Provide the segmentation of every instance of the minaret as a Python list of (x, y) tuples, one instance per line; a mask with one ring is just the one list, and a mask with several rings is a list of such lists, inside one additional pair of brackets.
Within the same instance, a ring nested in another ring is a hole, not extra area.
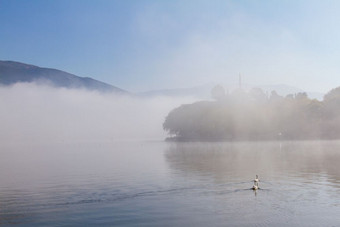
[(242, 89), (242, 84), (241, 77), (241, 73), (239, 73), (239, 89)]

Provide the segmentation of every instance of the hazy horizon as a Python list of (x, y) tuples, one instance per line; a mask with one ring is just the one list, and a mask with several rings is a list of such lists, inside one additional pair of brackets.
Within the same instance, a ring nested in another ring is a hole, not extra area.
[(0, 141), (6, 144), (33, 142), (43, 143), (48, 142), (64, 142), (71, 141), (75, 142), (88, 141), (101, 142), (114, 141), (145, 140), (155, 140), (162, 141), (166, 136), (166, 132), (162, 130), (162, 125), (168, 112), (182, 104), (196, 101), (195, 97), (172, 97), (158, 96), (146, 98), (109, 93), (104, 93), (82, 89), (57, 88), (46, 85), (33, 83), (18, 83), (11, 86), (0, 86), (0, 106), (7, 107), (0, 110), (0, 118), (3, 122), (0, 132)]

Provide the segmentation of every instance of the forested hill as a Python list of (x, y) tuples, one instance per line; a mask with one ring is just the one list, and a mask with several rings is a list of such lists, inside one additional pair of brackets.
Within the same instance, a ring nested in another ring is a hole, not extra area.
[(163, 127), (170, 135), (169, 139), (182, 140), (210, 141), (233, 140), (274, 140), (278, 139), (287, 140), (322, 139), (336, 139), (340, 138), (340, 87), (332, 90), (325, 96), (323, 101), (313, 100), (309, 99), (306, 93), (301, 93), (289, 95), (285, 97), (279, 96), (274, 90), (268, 98), (261, 89), (256, 88), (246, 93), (239, 89), (230, 94), (225, 94), (223, 88), (219, 87), (215, 87), (212, 92), (215, 101), (204, 101), (183, 105), (171, 111), (166, 118)]
[(80, 77), (60, 70), (40, 67), (23, 63), (11, 61), (0, 61), (0, 84), (5, 85), (10, 85), (21, 82), (34, 82), (42, 84), (45, 84), (56, 87), (75, 88), (83, 88), (89, 90), (94, 90), (102, 92), (127, 93), (126, 91), (114, 86), (86, 77)]

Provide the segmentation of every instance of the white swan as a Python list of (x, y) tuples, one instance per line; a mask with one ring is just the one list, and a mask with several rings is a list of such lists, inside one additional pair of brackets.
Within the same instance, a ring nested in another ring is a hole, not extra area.
[(254, 184), (252, 188), (254, 190), (255, 190), (259, 189), (258, 182), (259, 182), (258, 175), (256, 175), (256, 178), (254, 180)]

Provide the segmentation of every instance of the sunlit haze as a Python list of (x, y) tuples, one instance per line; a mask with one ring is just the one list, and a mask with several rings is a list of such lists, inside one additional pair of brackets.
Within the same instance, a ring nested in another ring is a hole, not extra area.
[(188, 87), (212, 83), (217, 83), (225, 85), (238, 83), (238, 73), (242, 74), (244, 83), (255, 85), (284, 84), (300, 88), (306, 91), (326, 92), (340, 84), (338, 57), (340, 53), (339, 21), (340, 1), (225, 1), (96, 1), (30, 1), (0, 0), (0, 59), (18, 61), (40, 66), (60, 69), (81, 76), (94, 78), (132, 92), (145, 91), (155, 89)]
[(0, 0), (0, 226), (44, 227), (49, 226), (104, 226), (134, 227), (193, 226), (197, 227), (234, 226), (340, 226), (340, 28), (340, 0), (28, 0)]

